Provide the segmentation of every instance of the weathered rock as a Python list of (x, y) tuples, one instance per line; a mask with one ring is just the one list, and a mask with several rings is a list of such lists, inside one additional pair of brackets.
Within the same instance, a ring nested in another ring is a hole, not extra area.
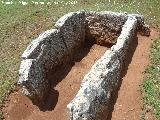
[(122, 29), (122, 33), (120, 37), (118, 38), (117, 43), (113, 48), (112, 46), (112, 50), (108, 50), (93, 66), (90, 71), (84, 78), (79, 91), (75, 98), (69, 103), (67, 107), (69, 112), (70, 118), (70, 120), (105, 120), (107, 119), (108, 109), (110, 103), (111, 97), (112, 92), (117, 88), (120, 78), (120, 76), (123, 66), (123, 62), (126, 58), (122, 56), (126, 56), (127, 52), (129, 48), (129, 44), (134, 38), (136, 33), (137, 19), (134, 17), (129, 17)]
[(83, 43), (84, 45), (85, 35), (85, 13), (83, 12), (73, 12), (69, 13), (65, 15), (56, 22), (55, 26), (58, 30), (59, 29), (65, 44), (70, 54), (70, 56), (73, 56), (76, 51), (82, 46)]
[(111, 94), (116, 84), (117, 84), (120, 73), (121, 65), (120, 67), (120, 62), (117, 55), (114, 53), (110, 51), (107, 51), (104, 56), (95, 63), (90, 72), (84, 77), (83, 82), (81, 86), (81, 88), (73, 101), (67, 106), (69, 110), (70, 118), (70, 120), (100, 120), (104, 119), (105, 120), (107, 118), (109, 99), (110, 101)]
[(22, 61), (19, 72), (20, 76), (18, 84), (22, 86), (23, 90), (23, 94), (27, 96), (35, 102), (40, 102), (44, 100), (50, 88), (48, 77), (48, 73), (52, 70), (56, 69), (59, 65), (64, 65), (71, 60), (74, 55), (83, 45), (87, 41), (92, 42), (88, 40), (94, 40), (98, 45), (116, 44), (111, 47), (111, 50), (107, 51), (102, 58), (97, 61), (93, 66), (91, 70), (84, 78), (81, 88), (78, 93), (74, 100), (68, 105), (69, 114), (71, 120), (102, 120), (107, 117), (108, 110), (108, 106), (111, 96), (111, 94), (114, 90), (119, 82), (121, 70), (126, 57), (126, 54), (128, 50), (130, 45), (130, 41), (136, 36), (136, 31), (140, 32), (145, 35), (149, 35), (150, 31), (148, 27), (145, 25), (143, 16), (134, 14), (121, 13), (105, 12), (80, 12), (72, 13), (67, 14), (58, 20), (55, 25), (56, 29), (47, 30), (36, 39), (32, 41), (22, 55)]
[(86, 13), (86, 36), (88, 39), (91, 38), (95, 40), (97, 44), (101, 45), (114, 44), (115, 44), (123, 26), (127, 19), (127, 14), (123, 13), (118, 13), (103, 11), (105, 12), (90, 12)]
[(50, 44), (52, 40), (55, 40), (55, 44), (57, 41), (60, 45), (61, 44), (63, 43), (59, 43), (59, 38), (58, 40), (52, 39), (52, 35), (53, 36), (57, 35), (57, 31), (56, 29), (52, 29), (47, 31), (42, 34), (36, 39), (32, 41), (23, 54), (22, 57), (24, 59), (21, 64), (19, 72), (20, 76), (19, 82), (17, 83), (23, 87), (23, 94), (30, 97), (29, 98), (34, 102), (39, 102), (44, 100), (46, 96), (50, 86), (48, 81), (46, 78), (47, 72), (51, 69), (58, 64), (57, 55), (55, 50), (51, 49), (51, 44)]
[(145, 18), (141, 15), (136, 14), (118, 13), (108, 11), (104, 11), (102, 12), (88, 12), (84, 15), (86, 15), (86, 39), (89, 40), (96, 41), (97, 44), (105, 46), (106, 45), (111, 44), (115, 44), (117, 41), (118, 36), (121, 34), (121, 31), (124, 24), (128, 18), (129, 17), (136, 17), (137, 21), (137, 28), (136, 28), (138, 32), (139, 32), (143, 35), (148, 36), (150, 35), (150, 31), (149, 27), (145, 24), (144, 19)]
[(34, 103), (38, 103), (40, 101), (38, 100), (43, 100), (44, 98), (44, 97), (48, 91), (49, 85), (47, 80), (45, 80), (46, 75), (42, 65), (37, 62), (36, 60), (32, 59), (25, 59), (27, 60), (23, 60), (20, 67), (19, 73), (20, 77), (18, 83), (19, 84), (22, 86), (23, 86), (22, 93), (27, 96), (31, 99), (32, 99)]
[[(128, 50), (130, 46), (129, 46), (131, 42), (131, 40), (136, 39), (137, 32), (137, 28), (136, 30), (138, 23), (138, 21), (134, 16), (132, 17), (131, 15), (126, 22), (122, 29), (122, 31), (120, 35), (117, 40), (117, 43), (111, 47), (111, 50), (115, 52), (117, 52), (117, 55), (118, 53), (120, 59), (123, 60), (125, 60), (126, 56), (125, 56), (128, 51)], [(135, 21), (137, 20), (137, 22), (133, 23), (131, 23)]]
[(143, 15), (135, 14), (128, 14), (128, 17), (131, 17), (129, 16), (134, 17), (132, 16), (136, 17), (137, 21), (137, 28), (136, 28), (138, 32), (140, 32), (141, 35), (146, 36), (150, 36), (150, 32), (151, 32), (148, 25), (145, 24), (144, 17)]
[(53, 29), (46, 31), (40, 35), (37, 39), (33, 40), (29, 46), (27, 48), (22, 55), (23, 60), (21, 64), (19, 72), (20, 76), (20, 80), (19, 78), (18, 84), (22, 86), (23, 90), (23, 94), (27, 96), (31, 99), (36, 102), (36, 101), (40, 102), (44, 100), (47, 95), (49, 88), (50, 90), (50, 85), (48, 79), (47, 80), (48, 73), (52, 70), (53, 70), (58, 66), (64, 64), (66, 64), (71, 58), (72, 60), (72, 55), (79, 49), (77, 48), (81, 48), (84, 42), (85, 30), (85, 16), (84, 12), (79, 12), (75, 13), (70, 13), (61, 18), (60, 19), (56, 24), (57, 29)]

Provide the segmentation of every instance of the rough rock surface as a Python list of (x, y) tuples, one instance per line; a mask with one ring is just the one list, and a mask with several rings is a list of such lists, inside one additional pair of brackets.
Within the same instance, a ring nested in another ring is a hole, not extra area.
[(95, 40), (97, 44), (101, 45), (114, 44), (116, 43), (118, 37), (121, 32), (122, 27), (126, 21), (127, 19), (127, 14), (123, 13), (117, 13), (109, 12), (105, 11), (107, 12), (90, 12), (86, 13), (86, 38), (91, 38)]
[(23, 60), (20, 67), (19, 73), (20, 77), (18, 83), (18, 84), (22, 86), (23, 90), (23, 94), (29, 97), (32, 101), (36, 103), (44, 100), (47, 94), (50, 87), (49, 81), (47, 79), (47, 75), (50, 70), (52, 70), (59, 65), (64, 64), (71, 59), (73, 59), (71, 55), (75, 52), (81, 47), (84, 42), (85, 30), (85, 16), (84, 12), (78, 12), (76, 13), (70, 13), (64, 16), (57, 21), (56, 25), (57, 29), (53, 29), (46, 31), (42, 34), (36, 39), (32, 41), (30, 45), (27, 48), (22, 55)]
[(71, 120), (88, 119), (86, 120), (100, 119), (99, 116), (103, 116), (103, 112), (105, 118), (107, 111), (107, 106), (109, 102), (111, 92), (113, 91), (117, 84), (119, 79), (119, 75), (121, 70), (122, 64), (125, 59), (126, 52), (129, 48), (129, 42), (134, 38), (137, 31), (142, 33), (144, 35), (149, 35), (150, 31), (147, 25), (145, 25), (143, 16), (135, 14), (120, 13), (108, 12), (73, 12), (65, 15), (56, 22), (55, 27), (57, 29), (53, 29), (43, 32), (39, 37), (32, 41), (22, 55), (22, 61), (19, 72), (20, 77), (18, 83), (23, 89), (23, 94), (29, 97), (33, 102), (38, 103), (44, 100), (47, 95), (50, 88), (49, 82), (47, 78), (50, 71), (56, 69), (60, 65), (65, 65), (83, 45), (85, 43), (95, 41), (98, 45), (116, 44), (111, 47), (111, 51), (107, 51), (97, 63), (93, 66), (91, 70), (86, 76), (83, 81), (82, 87), (74, 100), (68, 106), (70, 113)]
[(91, 70), (84, 78), (80, 89), (77, 95), (76, 96), (67, 107), (69, 112), (70, 118), (70, 120), (106, 120), (107, 118), (108, 109), (110, 102), (112, 92), (116, 89), (120, 79), (120, 76), (123, 65), (123, 61), (125, 60), (125, 56), (127, 52), (127, 49), (129, 49), (129, 43), (135, 38), (137, 23), (137, 19), (134, 17), (129, 17), (122, 29), (122, 32), (120, 36), (117, 41), (116, 45), (115, 45), (109, 50), (95, 63), (91, 69)]
[(146, 25), (144, 19), (143, 15), (135, 14), (128, 14), (128, 17), (132, 16), (136, 17), (137, 21), (137, 28), (136, 28), (138, 32), (140, 32), (141, 35), (146, 36), (150, 36), (150, 32), (151, 32), (148, 25)]
[(71, 56), (74, 55), (75, 51), (79, 49), (80, 45), (81, 47), (84, 42), (85, 36), (85, 21), (84, 23), (85, 19), (85, 13), (83, 12), (78, 12), (76, 13), (72, 12), (70, 13), (65, 15), (56, 22), (55, 27), (59, 29), (61, 34), (62, 34), (63, 38), (64, 41), (67, 48), (70, 53)]
[(105, 46), (106, 45), (115, 44), (117, 41), (118, 36), (121, 34), (121, 31), (124, 24), (127, 21), (128, 17), (132, 16), (136, 17), (137, 21), (138, 21), (137, 24), (138, 24), (136, 29), (137, 29), (138, 33), (139, 32), (143, 35), (149, 36), (150, 34), (150, 30), (148, 26), (144, 24), (144, 17), (141, 15), (136, 14), (118, 13), (108, 11), (105, 11), (101, 12), (88, 12), (84, 15), (86, 15), (86, 39), (89, 40), (95, 41), (97, 44)]

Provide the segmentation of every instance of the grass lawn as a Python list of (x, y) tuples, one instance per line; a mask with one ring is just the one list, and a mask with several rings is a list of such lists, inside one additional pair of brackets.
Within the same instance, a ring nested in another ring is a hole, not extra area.
[(147, 76), (146, 76), (143, 86), (143, 90), (142, 88), (144, 95), (144, 100), (146, 108), (146, 112), (149, 111), (150, 111), (154, 112), (157, 117), (158, 120), (160, 120), (160, 38), (156, 40), (155, 41), (153, 45), (152, 46), (151, 53), (150, 57), (151, 61), (150, 67), (149, 65), (148, 67), (145, 72), (146, 72)]
[[(32, 0), (35, 1), (45, 1), (45, 5), (39, 4), (37, 5), (32, 3), (31, 0), (25, 0), (28, 4), (24, 6), (17, 1), (19, 0), (13, 0), (13, 4), (9, 5), (6, 5), (1, 2), (2, 0), (0, 2), (0, 109), (3, 105), (3, 103), (8, 94), (16, 88), (16, 82), (18, 78), (18, 71), (21, 59), (20, 60), (20, 56), (26, 47), (30, 42), (34, 38), (39, 34), (48, 29), (53, 28), (54, 23), (62, 16), (66, 13), (73, 11), (83, 10), (88, 11), (110, 11), (125, 12), (143, 14), (145, 17), (148, 24), (159, 28), (160, 22), (160, 1), (156, 0), (79, 0), (75, 1), (63, 0)], [(146, 71), (149, 74), (144, 83), (143, 90), (146, 96), (144, 98), (145, 104), (152, 106), (155, 110), (156, 115), (160, 118), (160, 102), (158, 99), (160, 99), (160, 76), (158, 75), (159, 71), (160, 59), (160, 38), (154, 44), (151, 54), (152, 64)], [(3, 119), (2, 114), (0, 111), (0, 119)], [(48, 6), (46, 3), (49, 3)]]

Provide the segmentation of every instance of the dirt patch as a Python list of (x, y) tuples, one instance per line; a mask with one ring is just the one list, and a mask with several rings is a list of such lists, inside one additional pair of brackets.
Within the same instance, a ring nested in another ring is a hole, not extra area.
[(7, 104), (6, 102), (6, 106), (3, 111), (4, 112), (4, 116), (6, 120), (57, 120), (65, 120), (66, 118), (66, 107), (69, 102), (74, 98), (80, 88), (80, 85), (83, 78), (86, 73), (90, 70), (92, 65), (102, 56), (107, 49), (107, 47), (105, 47), (94, 44), (91, 48), (88, 46), (84, 47), (81, 51), (76, 54), (73, 61), (68, 64), (67, 66), (59, 68), (59, 70), (54, 73), (50, 76), (50, 80), (52, 85), (52, 88), (46, 101), (44, 104), (38, 107), (35, 105), (33, 105), (31, 101), (26, 97), (22, 95), (21, 96), (21, 91), (15, 92), (10, 95)]
[[(141, 116), (142, 118), (142, 114), (143, 104), (142, 97), (140, 89), (140, 85), (142, 84), (144, 75), (143, 73), (149, 63), (149, 58), (150, 48), (153, 41), (153, 40), (159, 36), (159, 32), (157, 30), (153, 29), (151, 29), (151, 36), (149, 37), (142, 36), (138, 35), (138, 39), (136, 49), (134, 53), (130, 64), (129, 64), (127, 72), (124, 77), (123, 77), (121, 86), (119, 92), (118, 90), (118, 94), (116, 102), (114, 106), (114, 110), (113, 111), (110, 115), (109, 119), (114, 120), (140, 120)], [(151, 116), (148, 116), (147, 120), (154, 120), (153, 116), (149, 115)]]
[[(52, 90), (51, 90), (47, 100), (41, 107), (34, 106), (31, 101), (26, 97), (21, 94), (20, 90), (11, 94), (9, 97), (4, 109), (3, 110), (5, 119), (8, 120), (46, 120), (66, 120), (66, 107), (69, 102), (74, 98), (80, 87), (81, 82), (84, 76), (90, 69), (93, 64), (103, 55), (107, 48), (97, 45), (93, 45), (90, 49), (86, 48), (82, 50), (75, 56), (74, 61), (57, 71), (51, 76), (52, 86)], [(141, 85), (144, 76), (143, 72), (149, 63), (149, 51), (153, 40), (160, 35), (155, 29), (151, 29), (151, 37), (146, 37), (138, 35), (138, 39), (136, 43), (132, 48), (136, 48), (132, 51), (134, 54), (131, 58), (129, 66), (127, 66), (127, 70), (122, 80), (122, 83), (116, 99), (112, 110), (110, 114), (109, 119), (116, 120), (139, 120), (141, 116), (143, 104), (142, 103), (142, 98), (139, 85)], [(148, 120), (153, 120), (152, 115), (149, 115)]]

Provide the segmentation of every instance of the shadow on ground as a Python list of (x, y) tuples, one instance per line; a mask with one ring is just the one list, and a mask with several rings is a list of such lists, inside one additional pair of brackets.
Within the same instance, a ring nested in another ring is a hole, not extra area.
[(130, 47), (126, 56), (127, 56), (125, 62), (124, 60), (123, 69), (121, 75), (121, 80), (119, 82), (117, 89), (112, 93), (112, 97), (110, 102), (111, 102), (109, 107), (109, 109), (110, 107), (108, 116), (107, 120), (111, 120), (112, 118), (112, 113), (114, 109), (114, 106), (117, 100), (118, 96), (118, 92), (120, 89), (123, 79), (123, 78), (126, 74), (128, 69), (128, 67), (132, 60), (132, 58), (138, 44), (138, 37), (137, 37), (133, 40), (132, 41), (130, 44)]
[[(58, 101), (59, 93), (58, 91), (54, 89), (56, 85), (64, 79), (70, 71), (75, 64), (75, 62), (79, 62), (89, 53), (90, 49), (94, 43), (95, 42), (87, 42), (89, 43), (85, 43), (84, 47), (79, 51), (77, 52), (73, 58), (73, 60), (68, 63), (64, 66), (58, 66), (49, 76), (49, 81), (51, 85), (51, 88), (47, 97), (43, 104), (37, 105), (41, 111), (45, 112), (46, 111), (50, 111), (54, 110), (55, 106), (56, 106)], [(125, 60), (123, 69), (121, 75), (121, 79), (119, 83), (118, 87), (115, 91), (117, 92), (113, 92), (112, 95), (111, 103), (109, 107), (109, 112), (107, 120), (111, 120), (112, 118), (112, 113), (114, 109), (114, 106), (117, 100), (118, 96), (118, 91), (120, 90), (121, 84), (123, 79), (122, 78), (126, 75), (128, 68), (128, 67), (132, 60), (132, 58), (138, 44), (138, 38), (136, 37), (137, 38), (133, 40), (130, 46), (130, 48), (127, 54), (126, 60)], [(109, 48), (113, 45), (111, 45), (105, 46)]]
[[(54, 110), (55, 106), (56, 106), (58, 101), (59, 93), (58, 91), (54, 89), (58, 83), (60, 83), (68, 74), (71, 70), (73, 66), (74, 66), (76, 62), (80, 62), (90, 51), (90, 49), (93, 45), (94, 43), (95, 45), (95, 40), (86, 40), (86, 43), (85, 43), (83, 48), (78, 51), (74, 56), (72, 60), (65, 65), (63, 65), (56, 67), (56, 69), (49, 74), (48, 78), (51, 85), (51, 90), (50, 90), (48, 95), (46, 99), (42, 104), (38, 105), (37, 105), (41, 111), (45, 112), (46, 111), (50, 111)], [(113, 45), (109, 44), (108, 45), (104, 45), (108, 48), (109, 48)]]

